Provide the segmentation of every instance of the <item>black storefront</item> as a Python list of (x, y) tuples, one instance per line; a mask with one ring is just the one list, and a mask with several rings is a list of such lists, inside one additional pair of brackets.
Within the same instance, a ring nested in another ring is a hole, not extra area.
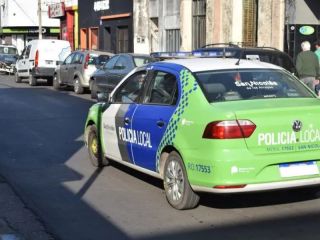
[(105, 50), (116, 53), (125, 52), (133, 52), (133, 0), (104, 0), (100, 1), (94, 0), (78, 1), (78, 12), (80, 48)]
[(285, 45), (284, 50), (295, 60), (299, 52), (301, 52), (301, 43), (304, 41), (308, 41), (311, 43), (312, 47), (311, 51), (315, 51), (315, 45), (314, 43), (318, 40), (320, 40), (320, 25), (304, 24), (289, 24), (285, 26)]

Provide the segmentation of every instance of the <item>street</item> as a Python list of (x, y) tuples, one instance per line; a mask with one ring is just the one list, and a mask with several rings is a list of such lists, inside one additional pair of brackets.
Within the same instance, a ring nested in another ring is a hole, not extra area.
[(224, 196), (202, 194), (199, 206), (193, 210), (179, 211), (174, 209), (167, 203), (162, 185), (162, 181), (112, 162), (110, 166), (97, 170), (90, 163), (83, 139), (84, 124), (89, 107), (94, 103), (89, 94), (77, 95), (71, 90), (55, 91), (43, 81), (35, 87), (30, 87), (25, 79), (21, 84), (14, 83), (14, 76), (0, 75), (0, 174), (7, 179), (27, 205), (41, 220), (49, 232), (58, 240), (142, 239), (150, 240), (169, 239), (316, 239), (319, 233), (320, 215), (320, 193), (312, 189), (243, 194)]

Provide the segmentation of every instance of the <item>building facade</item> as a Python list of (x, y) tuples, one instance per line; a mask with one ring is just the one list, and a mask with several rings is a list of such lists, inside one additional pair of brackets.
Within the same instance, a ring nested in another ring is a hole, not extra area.
[(78, 0), (60, 0), (62, 1), (57, 3), (51, 4), (49, 6), (48, 13), (50, 18), (53, 18), (60, 19), (60, 39), (69, 41), (70, 45), (73, 50), (78, 48), (79, 47), (78, 28), (79, 30), (78, 19)]
[[(232, 42), (241, 44), (247, 46), (269, 46), (283, 50), (285, 18), (285, 1), (265, 0), (261, 1), (257, 0), (134, 0), (135, 42), (136, 45), (146, 35), (148, 39), (144, 41), (145, 47), (150, 51), (189, 51), (203, 46), (207, 44), (218, 43), (227, 43)], [(149, 24), (143, 24), (143, 28), (139, 27), (138, 21)]]
[(133, 0), (123, 0), (119, 1), (115, 0), (87, 0), (85, 1), (79, 1), (78, 5), (79, 17), (79, 30), (80, 48), (87, 49), (98, 49), (116, 53), (127, 52), (133, 52)]
[[(13, 1), (9, 0), (0, 1), (1, 28), (0, 33), (1, 42), (3, 43), (16, 45), (20, 53), (27, 42), (33, 39), (37, 39), (39, 36), (39, 29), (38, 0), (17, 0)], [(50, 19), (48, 16), (48, 5), (59, 0), (46, 0), (48, 1), (41, 0), (41, 12), (42, 34), (43, 38), (59, 38), (60, 31), (59, 26), (60, 24), (58, 19)]]

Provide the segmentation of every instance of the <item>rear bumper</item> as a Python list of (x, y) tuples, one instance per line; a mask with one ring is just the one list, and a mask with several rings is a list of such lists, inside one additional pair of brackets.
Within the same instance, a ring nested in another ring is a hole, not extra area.
[(52, 77), (54, 76), (55, 68), (42, 67), (38, 67), (36, 68), (32, 68), (31, 70), (31, 74), (35, 77)]
[(220, 189), (206, 187), (198, 186), (193, 185), (191, 186), (194, 191), (200, 192), (223, 193), (233, 193), (252, 192), (265, 191), (276, 190), (293, 188), (306, 187), (320, 185), (320, 177), (316, 177), (318, 178), (313, 178), (298, 180), (294, 180), (277, 182), (265, 183), (253, 184), (249, 184), (242, 188), (238, 188)]

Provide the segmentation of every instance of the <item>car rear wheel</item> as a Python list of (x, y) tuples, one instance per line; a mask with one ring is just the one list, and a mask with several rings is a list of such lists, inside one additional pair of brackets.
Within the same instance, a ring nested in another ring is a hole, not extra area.
[(19, 78), (18, 72), (15, 72), (15, 82), (17, 83), (21, 83), (22, 82), (22, 78), (20, 76)]
[(53, 84), (53, 77), (49, 77), (48, 79), (47, 77), (47, 84), (50, 86), (54, 85)]
[(84, 91), (84, 89), (81, 85), (80, 80), (79, 78), (75, 78), (74, 81), (74, 92), (77, 94), (82, 94)]
[(57, 74), (55, 74), (53, 78), (53, 87), (54, 89), (58, 90), (62, 87), (61, 86), (59, 82)]
[(37, 79), (32, 75), (30, 75), (29, 78), (29, 85), (32, 86), (36, 86), (37, 82)]
[(192, 189), (189, 183), (184, 165), (182, 160), (180, 156), (177, 152), (173, 151), (169, 155), (165, 163), (164, 170), (164, 180), (163, 178), (165, 193), (166, 193), (166, 197), (171, 206), (177, 209), (191, 209), (197, 206), (199, 202), (199, 197)]
[(98, 136), (98, 132), (96, 127), (95, 125), (91, 125), (90, 127), (89, 125), (87, 129), (88, 133), (88, 151), (90, 160), (93, 166), (100, 168), (106, 165), (108, 165), (108, 160), (104, 157), (102, 153), (101, 144)]

